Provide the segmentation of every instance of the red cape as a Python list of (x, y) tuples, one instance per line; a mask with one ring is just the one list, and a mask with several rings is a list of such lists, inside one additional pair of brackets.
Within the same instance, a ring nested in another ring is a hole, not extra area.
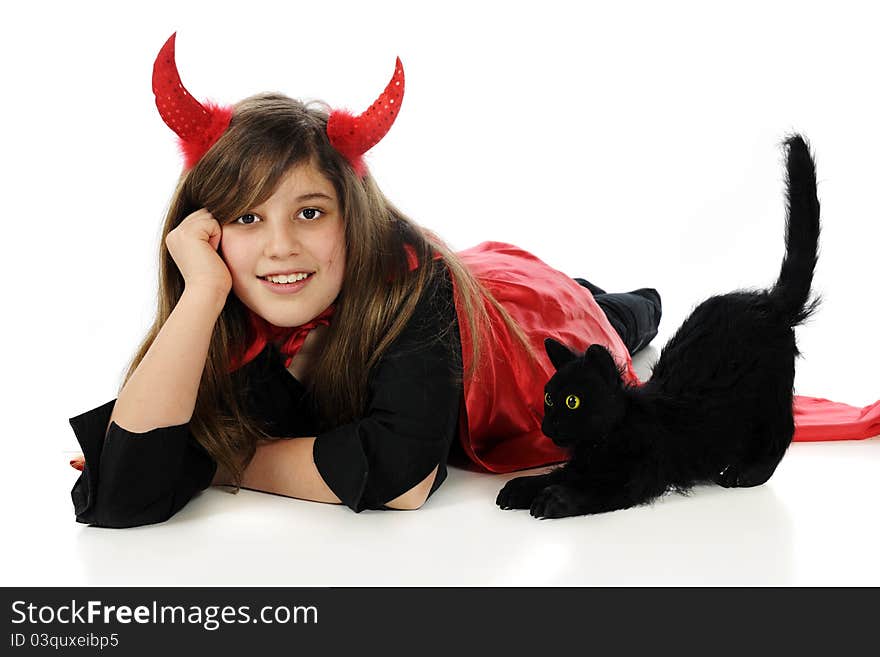
[[(538, 357), (537, 369), (531, 370), (523, 349), (491, 305), (486, 304), (491, 323), (474, 376), (464, 381), (464, 402), (460, 418), (460, 440), (465, 452), (476, 465), (489, 472), (504, 473), (565, 461), (568, 455), (542, 434), (540, 427), (543, 414), (543, 388), (555, 371), (544, 350), (544, 339), (549, 336), (577, 350), (584, 351), (593, 343), (605, 345), (624, 370), (626, 382), (639, 384), (630, 356), (621, 339), (589, 292), (570, 277), (516, 246), (498, 242), (484, 242), (458, 254), (471, 273), (483, 284), (521, 327)], [(862, 439), (880, 434), (880, 401), (862, 409), (822, 399), (796, 396), (794, 401), (795, 441)], [(472, 339), (456, 288), (454, 293), (461, 337), (464, 372), (470, 368)]]

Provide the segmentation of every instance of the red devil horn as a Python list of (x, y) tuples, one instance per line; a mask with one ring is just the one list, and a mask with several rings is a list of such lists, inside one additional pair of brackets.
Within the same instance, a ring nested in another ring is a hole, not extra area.
[(343, 155), (353, 167), (358, 175), (363, 176), (367, 170), (362, 155), (378, 143), (387, 133), (399, 112), (404, 93), (404, 73), (401, 61), (397, 57), (394, 74), (383, 92), (373, 104), (361, 115), (355, 116), (344, 110), (335, 110), (331, 112), (327, 126), (327, 133), (333, 147)]
[(178, 135), (181, 148), (185, 158), (185, 168), (191, 168), (216, 141), (228, 126), (232, 113), (232, 107), (222, 107), (209, 103), (203, 105), (193, 98), (181, 82), (175, 62), (175, 42), (176, 32), (166, 42), (160, 51), (154, 63), (152, 86), (158, 110), (165, 123)]

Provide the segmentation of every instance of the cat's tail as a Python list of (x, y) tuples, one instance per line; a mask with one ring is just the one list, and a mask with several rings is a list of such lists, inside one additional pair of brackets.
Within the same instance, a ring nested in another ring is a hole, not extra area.
[(777, 302), (781, 311), (789, 318), (791, 327), (802, 323), (815, 311), (819, 303), (819, 297), (811, 297), (810, 291), (818, 254), (818, 243), (820, 231), (820, 204), (817, 197), (815, 164), (808, 144), (802, 136), (794, 133), (784, 141), (787, 150), (787, 182), (786, 251), (778, 280), (770, 292), (771, 297)]

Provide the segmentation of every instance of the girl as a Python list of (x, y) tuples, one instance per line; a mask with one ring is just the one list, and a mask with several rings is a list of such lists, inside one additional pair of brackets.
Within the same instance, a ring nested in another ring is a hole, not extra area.
[(380, 140), (392, 124), (403, 98), (404, 78), (399, 59), (391, 82), (373, 106), (358, 117), (269, 93), (251, 97), (230, 108), (198, 104), (183, 87), (175, 70), (173, 34), (155, 60), (153, 87), (161, 116), (179, 136), (187, 163), (165, 219), (160, 255), (159, 302), (155, 322), (132, 361), (117, 399), (69, 420), (84, 454), (70, 463), (83, 471), (72, 490), (77, 521), (99, 526), (124, 527), (165, 521), (208, 485), (244, 487), (310, 500), (344, 504), (353, 509), (418, 509), (445, 479), (447, 458), (466, 458), (487, 471), (506, 472), (561, 461), (565, 455), (540, 433), (543, 387), (553, 370), (541, 347), (548, 334), (582, 351), (594, 341), (606, 345), (635, 383), (630, 356), (655, 337), (662, 307), (653, 289), (610, 295), (582, 279), (571, 279), (515, 246), (490, 241), (458, 254), (400, 212), (384, 197), (364, 165), (362, 154)]

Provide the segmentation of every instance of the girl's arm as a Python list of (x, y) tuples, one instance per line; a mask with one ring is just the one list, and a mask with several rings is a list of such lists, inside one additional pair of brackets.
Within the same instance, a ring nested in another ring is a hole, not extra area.
[(225, 302), (225, 295), (220, 292), (207, 292), (208, 288), (190, 286), (185, 291), (116, 400), (71, 419), (71, 425), (84, 452), (82, 472), (71, 493), (78, 522), (105, 527), (128, 527), (165, 521), (179, 510), (199, 491), (207, 487), (216, 470), (216, 465), (204, 448), (193, 439), (188, 429), (215, 322)]
[(213, 329), (227, 297), (222, 291), (205, 288), (186, 288), (183, 294), (141, 362), (120, 392), (109, 421), (132, 432), (144, 432), (155, 428), (184, 424), (190, 421), (194, 409), (200, 381), (205, 365)]
[[(337, 504), (342, 502), (332, 491), (318, 472), (313, 456), (314, 437), (267, 441), (259, 444), (253, 459), (245, 470), (242, 481), (242, 487), (307, 500)], [(433, 484), (437, 471), (437, 467), (427, 478), (408, 491), (384, 504), (393, 509), (417, 509), (423, 505)], [(232, 481), (228, 473), (219, 469), (211, 484), (216, 485), (228, 485)]]

